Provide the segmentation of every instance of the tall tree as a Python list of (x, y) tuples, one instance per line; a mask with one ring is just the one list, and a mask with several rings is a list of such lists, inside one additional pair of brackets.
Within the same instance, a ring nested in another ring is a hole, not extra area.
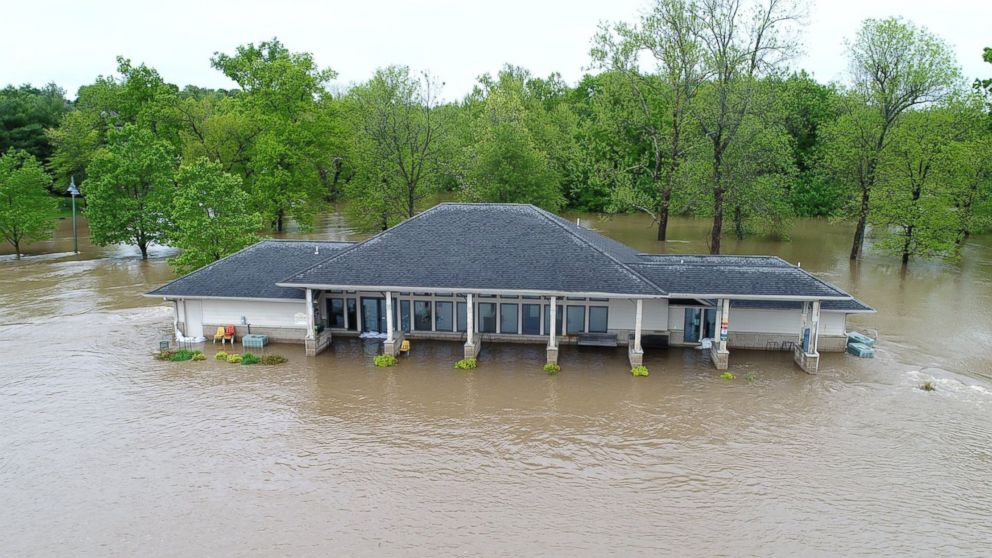
[(112, 130), (108, 136), (108, 145), (95, 153), (86, 169), (88, 178), (81, 189), (87, 200), (86, 212), (93, 241), (100, 245), (122, 243), (138, 246), (143, 259), (147, 259), (149, 245), (162, 241), (169, 229), (169, 206), (173, 189), (176, 155), (170, 142), (157, 138), (148, 128), (126, 123), (120, 130)]
[[(618, 72), (626, 77), (637, 108), (637, 121), (630, 124), (639, 129), (651, 146), (649, 158), (646, 162), (656, 193), (653, 211), (658, 221), (657, 240), (666, 241), (672, 193), (676, 185), (680, 165), (686, 155), (685, 138), (689, 109), (704, 79), (703, 52), (700, 36), (701, 24), (696, 2), (689, 0), (656, 0), (650, 12), (643, 16), (637, 26), (622, 24), (602, 28), (595, 40), (592, 57), (599, 66)], [(650, 56), (655, 67), (650, 77), (642, 74), (643, 56)], [(655, 99), (664, 99), (658, 104)]]
[(65, 91), (51, 83), (40, 89), (26, 85), (19, 87), (8, 86), (0, 91), (0, 154), (11, 148), (23, 149), (41, 161), (46, 161), (51, 155), (51, 145), (45, 133), (45, 129), (57, 126), (63, 115), (68, 111), (69, 105), (65, 98)]
[(699, 0), (700, 29), (698, 34), (704, 53), (704, 62), (709, 79), (701, 100), (693, 111), (697, 122), (710, 144), (711, 168), (710, 185), (713, 203), (713, 224), (709, 243), (711, 253), (720, 254), (724, 218), (724, 199), (734, 185), (726, 176), (726, 156), (747, 116), (757, 112), (754, 93), (758, 78), (778, 72), (788, 58), (796, 52), (797, 46), (791, 35), (794, 25), (800, 21), (802, 14), (801, 6), (791, 0)]
[(427, 74), (413, 74), (406, 66), (391, 66), (377, 71), (370, 81), (351, 90), (348, 95), (351, 109), (350, 115), (353, 128), (355, 176), (349, 186), (351, 199), (355, 210), (372, 217), (375, 225), (384, 227), (400, 219), (411, 217), (416, 214), (418, 203), (438, 187), (441, 176), (443, 147), (447, 130), (445, 119), (438, 109), (440, 105), (439, 92), (441, 84)]
[(262, 227), (262, 217), (250, 210), (250, 198), (243, 189), (240, 177), (225, 172), (221, 164), (202, 157), (181, 166), (176, 176), (176, 187), (169, 213), (171, 225), (166, 234), (166, 239), (171, 246), (181, 249), (182, 253), (170, 259), (170, 263), (181, 273), (187, 273), (237, 251), (257, 240), (257, 233)]
[(134, 65), (130, 60), (118, 56), (118, 75), (99, 76), (93, 84), (81, 87), (73, 110), (66, 114), (58, 128), (49, 129), (48, 134), (54, 149), (50, 164), (60, 182), (67, 181), (70, 175), (75, 175), (81, 186), (86, 182), (85, 170), (98, 149), (106, 144), (111, 133), (129, 124), (148, 130), (151, 134), (177, 148), (180, 143), (179, 133), (180, 127), (179, 115), (175, 110), (177, 87), (164, 81), (156, 70), (143, 64)]
[(959, 72), (951, 50), (942, 40), (925, 29), (894, 17), (882, 20), (870, 19), (864, 21), (856, 37), (847, 45), (852, 83), (850, 99), (857, 105), (848, 109), (858, 115), (846, 121), (854, 129), (845, 137), (855, 142), (853, 152), (855, 159), (849, 163), (854, 169), (860, 196), (857, 212), (858, 218), (850, 255), (851, 260), (859, 258), (863, 250), (866, 226), (870, 217), (872, 193), (877, 181), (878, 167), (889, 144), (889, 135), (899, 124), (905, 112), (912, 108), (940, 101), (950, 93), (959, 80)]
[(227, 122), (234, 126), (228, 139), (236, 142), (233, 158), (221, 162), (231, 171), (236, 163), (243, 166), (242, 178), (257, 210), (264, 214), (276, 231), (284, 230), (288, 218), (293, 218), (302, 228), (308, 228), (327, 195), (321, 172), (339, 152), (337, 143), (339, 139), (321, 106), (330, 99), (325, 85), (336, 75), (333, 70), (319, 67), (310, 53), (293, 53), (276, 39), (261, 43), (239, 46), (234, 54), (215, 53), (211, 61), (213, 66), (237, 83), (240, 88), (230, 108), (238, 114), (239, 122)]
[(45, 189), (52, 181), (38, 160), (25, 150), (10, 149), (0, 157), (0, 235), (14, 247), (16, 258), (20, 260), (22, 247), (25, 242), (42, 239), (49, 235), (54, 227), (54, 213), (57, 207), (57, 202)]

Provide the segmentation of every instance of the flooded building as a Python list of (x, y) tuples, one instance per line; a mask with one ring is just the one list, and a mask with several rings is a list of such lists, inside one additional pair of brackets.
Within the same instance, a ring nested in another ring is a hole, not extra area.
[(444, 203), (426, 211), (360, 243), (265, 240), (146, 294), (174, 302), (177, 335), (198, 338), (228, 324), (281, 341), (302, 342), (311, 356), (325, 349), (335, 336), (381, 336), (385, 353), (397, 353), (404, 339), (442, 339), (463, 341), (465, 358), (477, 356), (484, 343), (544, 343), (548, 362), (556, 362), (560, 344), (626, 346), (631, 366), (641, 365), (645, 350), (663, 350), (669, 346), (707, 349), (716, 368), (727, 369), (731, 349), (791, 350), (799, 367), (812, 373), (817, 370), (820, 351), (845, 351), (847, 315), (874, 311), (844, 291), (777, 257), (644, 254), (593, 231), (531, 205)]

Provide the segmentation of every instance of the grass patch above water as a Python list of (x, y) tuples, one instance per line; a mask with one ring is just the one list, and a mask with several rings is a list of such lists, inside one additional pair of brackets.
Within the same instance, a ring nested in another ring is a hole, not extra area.
[(288, 362), (288, 359), (284, 356), (276, 354), (271, 354), (269, 355), (263, 355), (261, 358), (261, 364), (266, 365), (275, 365), (282, 364)]
[(723, 372), (720, 376), (720, 378), (727, 380), (733, 380), (737, 377), (732, 373), (728, 371), (727, 372)]
[(376, 367), (389, 367), (393, 366), (397, 364), (397, 360), (395, 356), (386, 354), (381, 355), (374, 356), (373, 362)]
[(242, 355), (241, 362), (242, 365), (252, 365), (257, 364), (262, 361), (259, 357), (250, 352)]
[(546, 363), (543, 368), (544, 372), (549, 375), (555, 375), (559, 373), (561, 369), (560, 365), (553, 363)]
[(649, 375), (649, 371), (647, 367), (643, 366), (639, 366), (631, 368), (631, 374), (636, 377), (645, 377)]
[(468, 370), (477, 368), (477, 359), (473, 358), (458, 360), (453, 367), (457, 369)]

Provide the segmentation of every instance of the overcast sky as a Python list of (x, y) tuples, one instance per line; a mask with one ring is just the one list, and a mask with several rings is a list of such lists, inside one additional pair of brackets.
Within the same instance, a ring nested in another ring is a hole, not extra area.
[[(232, 84), (208, 64), (214, 51), (232, 52), (237, 45), (277, 37), (292, 50), (313, 52), (319, 64), (339, 72), (338, 84), (365, 81), (376, 67), (397, 63), (428, 70), (445, 82), (444, 97), (453, 98), (469, 92), (479, 74), (494, 72), (507, 62), (526, 67), (539, 76), (556, 70), (573, 83), (588, 65), (589, 43), (599, 21), (634, 20), (649, 0), (494, 0), (374, 1), (259, 0), (71, 1), (26, 0), (5, 5), (0, 33), (0, 85), (28, 83), (40, 85), (54, 80), (74, 97), (78, 86), (92, 82), (96, 75), (113, 73), (117, 54), (154, 67), (171, 83), (230, 88)], [(992, 66), (981, 62), (982, 47), (992, 45), (992, 5), (986, 0), (821, 0), (811, 5), (809, 23), (804, 33), (805, 55), (793, 62), (823, 81), (845, 78), (844, 39), (852, 36), (863, 18), (898, 15), (925, 26), (952, 45), (966, 77), (992, 76)]]

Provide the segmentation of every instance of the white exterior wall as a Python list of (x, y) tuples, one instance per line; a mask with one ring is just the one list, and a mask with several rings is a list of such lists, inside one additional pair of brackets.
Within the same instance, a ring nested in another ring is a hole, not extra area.
[(186, 330), (185, 335), (188, 337), (199, 337), (204, 336), (203, 330), (202, 307), (200, 300), (180, 300), (178, 303), (182, 316), (182, 320), (185, 324)]
[(240, 325), (242, 315), (251, 326), (267, 327), (279, 327), (283, 328), (306, 327), (305, 304), (302, 300), (281, 301), (237, 300), (211, 300), (202, 300), (202, 323), (219, 325), (228, 324)]
[[(609, 308), (608, 325), (608, 330), (633, 330), (635, 326), (635, 316), (636, 312), (635, 299), (611, 299), (607, 304)], [(667, 317), (669, 310), (667, 299), (644, 299), (642, 306), (642, 331), (667, 331), (668, 327)]]
[[(729, 326), (730, 331), (799, 335), (802, 321), (801, 310), (779, 310), (737, 309), (731, 308)], [(846, 314), (839, 312), (821, 312), (820, 323), (820, 335), (844, 335), (846, 327)]]

